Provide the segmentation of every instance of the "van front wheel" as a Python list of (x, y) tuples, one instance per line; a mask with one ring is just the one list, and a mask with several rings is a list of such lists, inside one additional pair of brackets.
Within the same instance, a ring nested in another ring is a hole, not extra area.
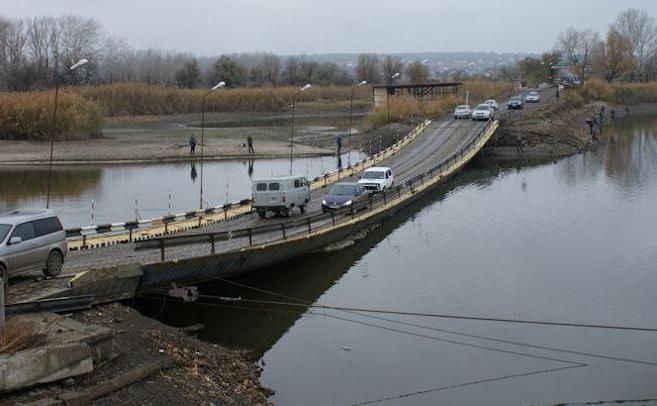
[(53, 277), (58, 276), (61, 270), (63, 263), (63, 255), (57, 250), (52, 250), (48, 256), (46, 264), (46, 268), (44, 270), (44, 274), (49, 277)]

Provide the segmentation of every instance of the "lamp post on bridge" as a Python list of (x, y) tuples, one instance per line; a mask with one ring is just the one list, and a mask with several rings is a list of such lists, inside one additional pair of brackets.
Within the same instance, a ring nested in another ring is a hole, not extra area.
[[(387, 108), (387, 121), (390, 122), (390, 93), (388, 90), (386, 94)], [(397, 72), (390, 77), (391, 85), (394, 85), (394, 82), (396, 78), (400, 76), (400, 74), (401, 73)]]
[[(201, 134), (201, 154), (200, 177), (200, 185), (199, 208), (201, 210), (203, 210), (203, 174), (204, 152), (204, 134), (205, 120), (206, 98), (213, 92), (226, 86), (226, 82), (222, 81), (214, 86), (202, 96), (202, 111)], [(199, 223), (200, 226), (200, 220)]]
[(72, 72), (76, 69), (88, 63), (88, 59), (83, 58), (71, 66), (63, 73), (59, 75), (55, 72), (54, 78), (55, 84), (55, 91), (53, 115), (52, 124), (52, 128), (50, 136), (50, 142), (49, 165), (48, 173), (47, 192), (47, 197), (46, 208), (49, 208), (51, 189), (52, 170), (54, 147), (54, 138), (57, 127), (57, 118), (58, 96), (60, 80), (67, 74)]
[(351, 87), (350, 104), (349, 132), (348, 135), (349, 136), (348, 159), (348, 165), (350, 168), (351, 164), (352, 139), (352, 131), (353, 109), (353, 102), (355, 89), (362, 86), (366, 85), (367, 81), (364, 80)]
[(312, 87), (312, 84), (306, 84), (295, 93), (292, 97), (292, 112), (291, 129), (290, 152), (290, 175), (292, 175), (293, 155), (294, 134), (295, 114), (295, 102), (296, 98), (299, 94)]

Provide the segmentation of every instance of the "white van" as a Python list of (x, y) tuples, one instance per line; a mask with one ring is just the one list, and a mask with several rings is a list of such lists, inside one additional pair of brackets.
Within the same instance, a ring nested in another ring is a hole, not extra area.
[(261, 218), (266, 218), (267, 211), (271, 211), (282, 216), (289, 216), (292, 209), (298, 207), (303, 214), (311, 198), (310, 193), (310, 185), (307, 179), (302, 176), (285, 176), (283, 177), (274, 177), (258, 179), (253, 181), (252, 189), (253, 201), (252, 206)]

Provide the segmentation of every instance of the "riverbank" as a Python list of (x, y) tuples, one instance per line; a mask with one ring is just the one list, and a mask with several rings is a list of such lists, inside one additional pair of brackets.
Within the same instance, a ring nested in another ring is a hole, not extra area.
[(112, 303), (74, 314), (70, 318), (83, 323), (102, 326), (110, 330), (114, 343), (115, 357), (99, 365), (95, 365), (91, 373), (62, 381), (41, 385), (16, 393), (3, 395), (2, 404), (28, 403), (42, 401), (46, 404), (61, 404), (58, 399), (76, 394), (93, 393), (95, 388), (111, 379), (127, 375), (140, 367), (153, 364), (163, 366), (151, 374), (141, 377), (135, 382), (114, 387), (112, 392), (93, 401), (93, 405), (140, 404), (144, 405), (179, 404), (266, 405), (271, 391), (258, 384), (260, 369), (252, 362), (247, 360), (247, 353), (207, 343), (188, 335), (180, 329), (168, 326), (119, 303)]
[[(657, 114), (657, 103), (642, 103), (630, 105), (612, 104), (605, 102), (592, 102), (580, 107), (576, 107), (562, 98), (562, 101), (552, 100), (544, 102), (531, 112), (511, 112), (500, 120), (500, 127), (485, 150), (488, 154), (501, 159), (530, 159), (549, 160), (580, 153), (595, 147), (604, 126), (614, 121), (629, 117), (652, 115)], [(587, 120), (595, 121), (592, 135)], [(602, 110), (602, 123), (599, 119)]]

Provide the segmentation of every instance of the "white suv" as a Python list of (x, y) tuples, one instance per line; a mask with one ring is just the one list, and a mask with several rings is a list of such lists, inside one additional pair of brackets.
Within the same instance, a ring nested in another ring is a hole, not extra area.
[(386, 189), (393, 188), (394, 176), (390, 167), (370, 167), (363, 172), (358, 182), (361, 185), (370, 193), (378, 193), (382, 192)]

